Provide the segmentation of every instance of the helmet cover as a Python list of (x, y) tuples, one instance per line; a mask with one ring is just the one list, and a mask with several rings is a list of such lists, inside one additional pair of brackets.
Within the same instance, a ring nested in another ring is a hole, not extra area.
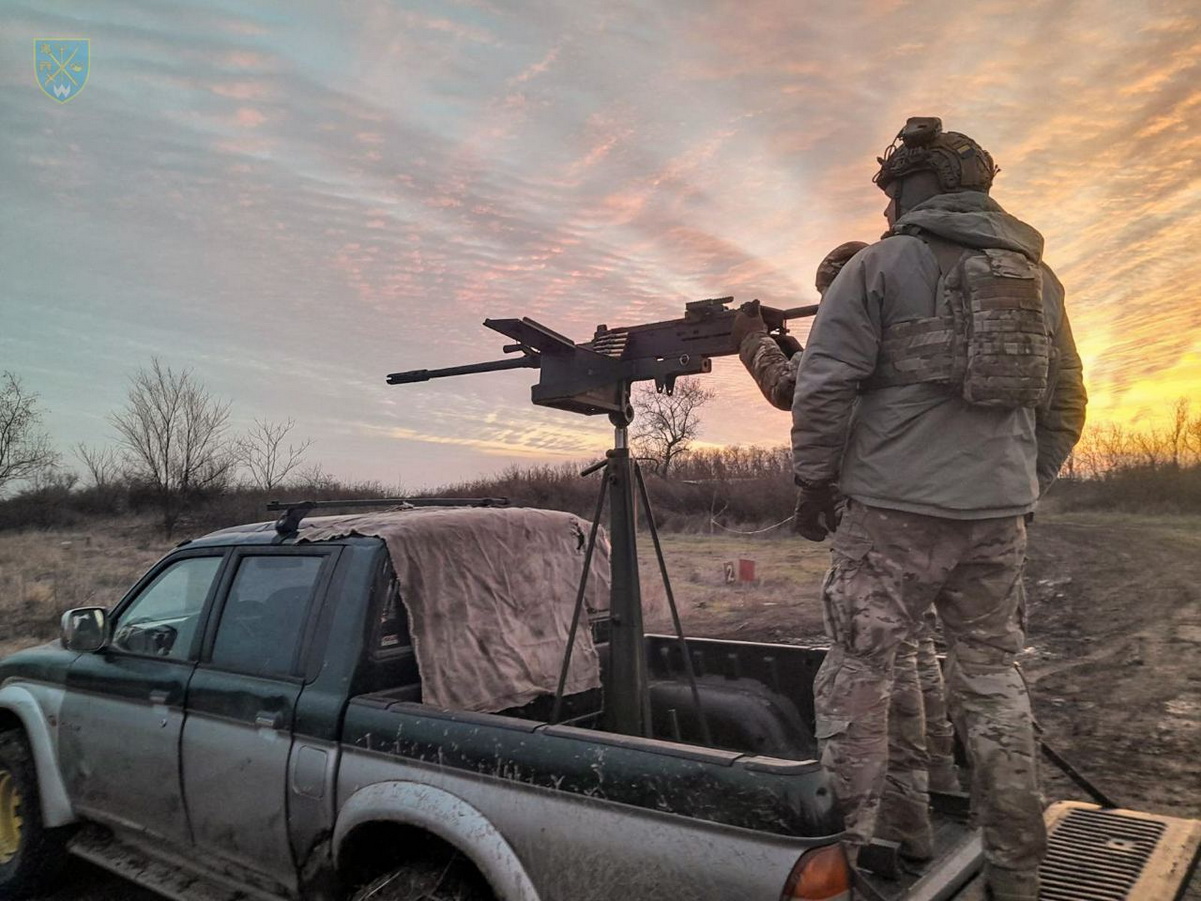
[(960, 133), (942, 131), (941, 120), (935, 117), (915, 117), (909, 119), (882, 157), (878, 157), (880, 169), (872, 180), (884, 191), (890, 184), (917, 172), (926, 171), (934, 173), (942, 190), (950, 192), (966, 190), (988, 191), (998, 170), (990, 154), (971, 138)]
[(841, 270), (859, 251), (868, 246), (865, 242), (857, 241), (850, 241), (842, 244), (830, 251), (819, 264), (816, 271), (815, 285), (819, 294), (823, 294)]

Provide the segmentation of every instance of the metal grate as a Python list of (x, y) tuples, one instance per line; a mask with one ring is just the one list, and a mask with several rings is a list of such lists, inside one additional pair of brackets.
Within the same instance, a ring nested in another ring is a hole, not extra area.
[(1074, 809), (1052, 831), (1048, 840), (1048, 854), (1040, 869), (1040, 901), (1126, 901), (1165, 832), (1165, 824), (1102, 810)]

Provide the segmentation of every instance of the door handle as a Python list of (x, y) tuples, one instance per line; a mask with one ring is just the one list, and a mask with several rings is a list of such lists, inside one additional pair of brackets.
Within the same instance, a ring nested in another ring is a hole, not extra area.
[(283, 718), (281, 713), (274, 713), (262, 711), (257, 714), (255, 722), (257, 727), (262, 728), (277, 730), (281, 728)]
[(164, 705), (167, 703), (169, 696), (169, 692), (165, 690), (152, 690), (149, 695), (149, 700), (154, 705)]

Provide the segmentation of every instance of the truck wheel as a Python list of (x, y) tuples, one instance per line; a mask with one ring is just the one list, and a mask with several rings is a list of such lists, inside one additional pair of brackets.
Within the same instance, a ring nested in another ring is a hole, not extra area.
[(352, 901), (494, 901), (494, 897), (467, 868), (452, 862), (417, 861), (383, 876), (362, 887), (352, 896)]
[(48, 830), (43, 827), (37, 777), (28, 743), (19, 731), (0, 732), (0, 897), (16, 899), (28, 897), (49, 886), (65, 852), (66, 831), (59, 829)]

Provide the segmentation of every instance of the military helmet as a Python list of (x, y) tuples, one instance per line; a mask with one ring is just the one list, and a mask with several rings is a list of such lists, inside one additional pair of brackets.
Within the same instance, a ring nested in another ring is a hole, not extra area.
[(864, 242), (858, 241), (852, 241), (841, 244), (826, 255), (817, 267), (815, 284), (819, 294), (823, 294), (841, 270), (853, 256), (868, 245)]
[(872, 180), (884, 191), (890, 184), (917, 172), (926, 171), (934, 173), (944, 191), (974, 190), (988, 192), (998, 170), (990, 154), (971, 138), (956, 132), (943, 132), (941, 119), (934, 117), (914, 117), (909, 119), (882, 157), (877, 157), (881, 168)]

